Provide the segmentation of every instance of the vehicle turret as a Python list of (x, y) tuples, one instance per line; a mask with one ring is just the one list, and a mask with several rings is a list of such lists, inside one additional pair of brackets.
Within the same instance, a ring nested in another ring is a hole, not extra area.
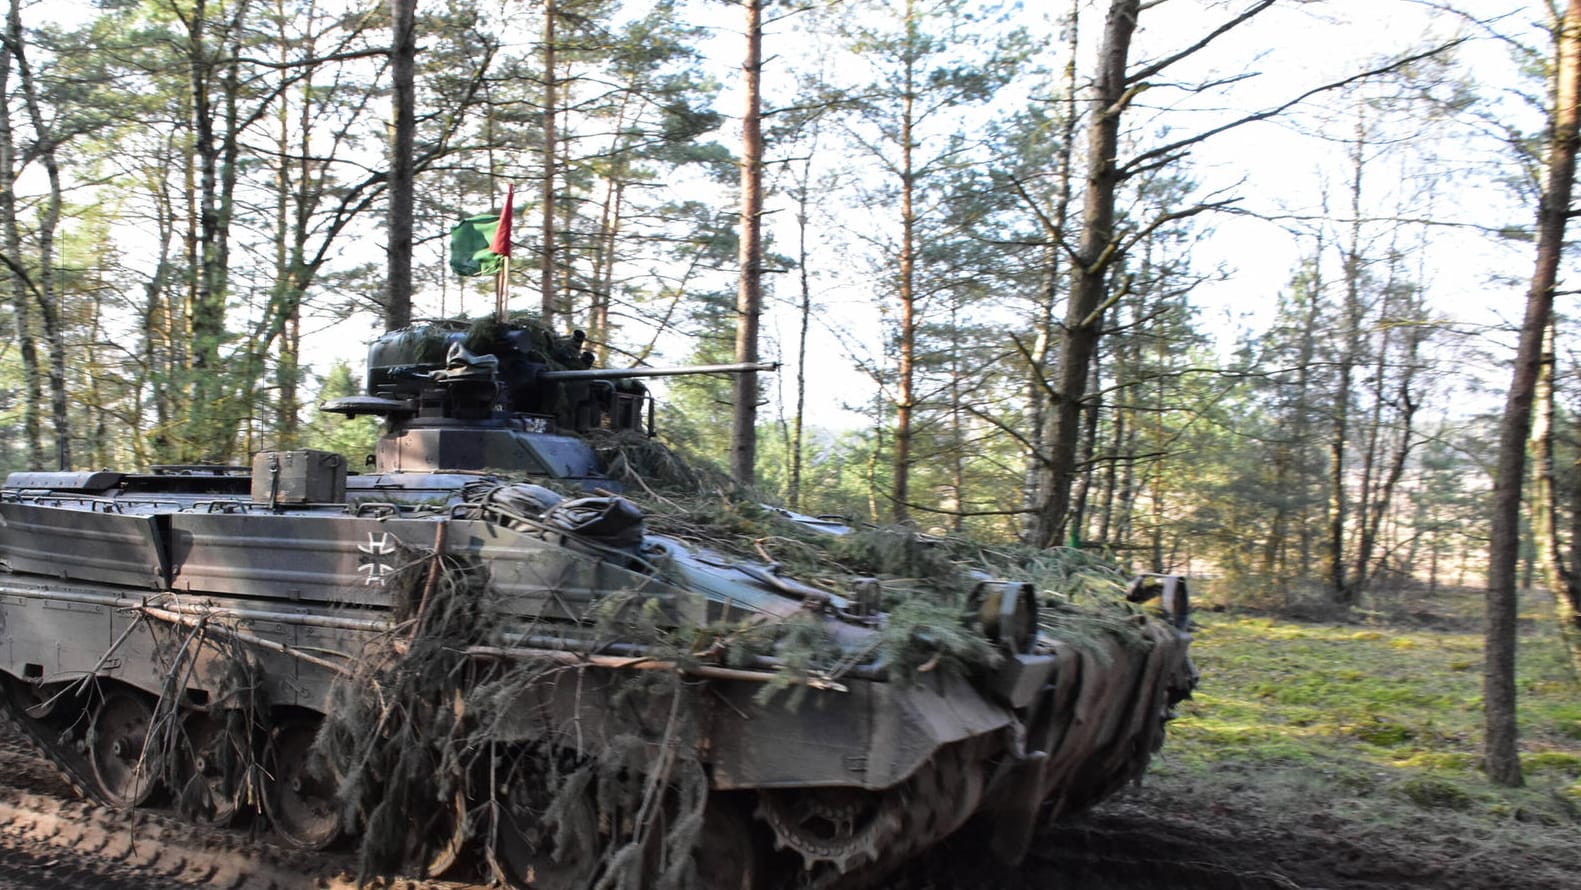
[(369, 347), (365, 395), (334, 399), (321, 409), (348, 416), (371, 415), (383, 417), (387, 423), (374, 457), (377, 472), (490, 471), (603, 482), (592, 450), (581, 437), (596, 430), (653, 433), (653, 400), (643, 378), (775, 370), (775, 363), (722, 364), (686, 367), (591, 368), (594, 358), (582, 330), (563, 337), (535, 324), (484, 322), (430, 321), (382, 334)]

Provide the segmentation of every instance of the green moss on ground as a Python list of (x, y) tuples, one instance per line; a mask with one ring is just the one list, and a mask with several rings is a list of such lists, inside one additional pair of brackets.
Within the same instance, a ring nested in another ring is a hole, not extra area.
[(1315, 825), (1365, 847), (1436, 861), (1497, 861), (1531, 874), (1532, 886), (1573, 886), (1581, 858), (1573, 839), (1581, 821), (1581, 715), (1576, 680), (1569, 672), (1547, 601), (1534, 594), (1525, 603), (1519, 664), (1521, 753), (1527, 786), (1513, 790), (1491, 785), (1480, 770), (1482, 636), (1472, 601), (1466, 600), (1456, 619), (1425, 627), (1414, 624), (1302, 623), (1259, 615), (1200, 613), (1192, 653), (1203, 679), (1192, 701), (1184, 703), (1148, 779), (1151, 797), (1177, 800), (1246, 823), (1310, 833)]

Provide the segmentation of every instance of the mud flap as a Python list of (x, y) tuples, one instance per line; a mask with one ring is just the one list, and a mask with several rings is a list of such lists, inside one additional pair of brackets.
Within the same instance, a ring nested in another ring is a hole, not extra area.
[(989, 846), (996, 859), (1010, 867), (1019, 866), (1026, 856), (1037, 822), (1043, 800), (1044, 772), (1057, 729), (1054, 712), (1057, 695), (1057, 684), (1049, 683), (1043, 687), (1028, 714), (1027, 730), (1023, 741), (1024, 753), (995, 777), (993, 799), (989, 812), (990, 835)]
[(1007, 788), (995, 805), (990, 848), (996, 859), (1008, 866), (1015, 867), (1021, 864), (1029, 848), (1036, 824), (1041, 802), (1042, 770), (1048, 758), (1047, 752), (1035, 751), (1011, 768), (1005, 777)]

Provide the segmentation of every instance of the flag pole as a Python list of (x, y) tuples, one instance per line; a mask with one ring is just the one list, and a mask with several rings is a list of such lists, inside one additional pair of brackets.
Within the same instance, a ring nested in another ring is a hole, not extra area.
[(497, 321), (503, 323), (507, 320), (509, 293), (509, 279), (510, 259), (509, 255), (505, 255), (502, 259), (501, 267), (496, 274), (496, 297), (495, 316)]
[(496, 321), (503, 324), (507, 320), (509, 293), (509, 277), (511, 246), (511, 224), (513, 212), (513, 200), (514, 184), (508, 184), (506, 199), (490, 247), (493, 253), (501, 258), (500, 268), (496, 274), (496, 304), (495, 313)]

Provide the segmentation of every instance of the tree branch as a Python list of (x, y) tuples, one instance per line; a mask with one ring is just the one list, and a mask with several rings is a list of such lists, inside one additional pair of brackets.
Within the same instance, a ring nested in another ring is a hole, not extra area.
[(1155, 75), (1171, 65), (1199, 51), (1225, 33), (1244, 23), (1273, 5), (1276, 0), (1259, 0), (1253, 5), (1207, 34), (1196, 43), (1172, 55), (1145, 66), (1126, 76), (1125, 80), (1126, 84), (1133, 84)]
[(1342, 88), (1361, 81), (1393, 72), (1424, 59), (1430, 58), (1459, 46), (1469, 39), (1462, 37), (1447, 42), (1430, 49), (1394, 60), (1387, 64), (1309, 89), (1277, 106), (1247, 115), (1190, 137), (1161, 146), (1142, 153), (1119, 168), (1119, 178), (1126, 179), (1138, 172), (1140, 167), (1156, 157), (1178, 153), (1212, 137), (1247, 124), (1272, 118), (1316, 95)]

